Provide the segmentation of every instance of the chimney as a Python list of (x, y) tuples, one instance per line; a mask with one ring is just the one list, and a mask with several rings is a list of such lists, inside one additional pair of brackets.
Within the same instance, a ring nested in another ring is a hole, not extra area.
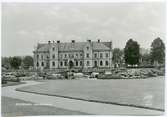
[(90, 40), (86, 40), (90, 43), (92, 41)]
[(73, 43), (75, 43), (75, 40), (70, 41)]
[(110, 49), (112, 49), (112, 41), (110, 41)]
[(52, 43), (50, 42), (52, 41), (48, 41), (48, 44)]
[(100, 43), (100, 39), (98, 39), (98, 43)]
[(60, 43), (60, 40), (58, 40), (57, 43)]

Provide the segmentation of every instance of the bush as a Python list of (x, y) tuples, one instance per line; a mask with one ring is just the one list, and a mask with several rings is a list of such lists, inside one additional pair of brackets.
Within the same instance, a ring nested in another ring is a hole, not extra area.
[(7, 84), (7, 81), (6, 80), (2, 78), (1, 84), (2, 83), (3, 84)]
[(99, 74), (97, 78), (98, 79), (120, 79), (122, 77), (120, 75), (116, 74)]

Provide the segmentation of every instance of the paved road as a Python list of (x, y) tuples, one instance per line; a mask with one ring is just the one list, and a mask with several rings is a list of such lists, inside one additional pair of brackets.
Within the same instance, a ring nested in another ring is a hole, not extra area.
[(84, 101), (71, 99), (64, 98), (52, 96), (42, 95), (30, 93), (16, 91), (15, 89), (18, 88), (25, 86), (34, 85), (42, 83), (44, 83), (44, 82), (26, 81), (26, 84), (24, 84), (13, 86), (3, 87), (2, 90), (2, 96), (10, 97), (27, 101), (30, 101), (34, 103), (40, 104), (44, 104), (50, 105), (56, 107), (62, 108), (70, 110), (78, 111), (92, 114), (101, 115), (140, 115), (162, 115), (163, 113), (164, 112), (152, 110), (139, 108), (124, 106), (114, 105), (110, 104), (106, 104), (91, 102)]

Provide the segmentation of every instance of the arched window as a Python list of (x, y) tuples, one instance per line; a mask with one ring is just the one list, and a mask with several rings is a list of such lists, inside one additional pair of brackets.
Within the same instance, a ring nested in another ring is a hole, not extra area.
[(78, 66), (78, 61), (76, 61), (76, 66)]
[(97, 58), (97, 53), (95, 53), (94, 56), (94, 58)]
[(91, 65), (90, 64), (88, 60), (87, 62), (87, 66)]
[(82, 61), (80, 61), (80, 66), (82, 66)]
[(86, 57), (89, 58), (89, 53), (88, 54), (87, 52)]
[(67, 56), (67, 54), (65, 54), (64, 57), (65, 59)]
[(55, 54), (54, 55), (53, 53), (52, 58), (55, 59)]
[(39, 55), (37, 53), (37, 59), (39, 59)]
[(97, 61), (94, 61), (94, 66), (97, 67)]
[(63, 62), (61, 60), (60, 65), (61, 66), (63, 66)]
[(52, 65), (53, 66), (55, 66), (55, 62), (53, 60)]
[(100, 66), (103, 66), (103, 61), (100, 61)]
[(38, 68), (39, 64), (38, 61), (36, 65)]
[(44, 66), (44, 62), (41, 62), (41, 66)]
[(67, 66), (67, 61), (66, 62), (65, 60), (64, 65)]
[(107, 67), (109, 65), (108, 61), (106, 61), (105, 64)]

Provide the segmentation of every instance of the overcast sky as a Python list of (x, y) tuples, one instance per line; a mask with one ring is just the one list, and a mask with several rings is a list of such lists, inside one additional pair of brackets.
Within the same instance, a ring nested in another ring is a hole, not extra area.
[(96, 42), (99, 37), (103, 41), (108, 41), (112, 40), (114, 47), (124, 48), (126, 42), (130, 37), (139, 42), (140, 46), (146, 48), (150, 48), (151, 43), (156, 37), (160, 37), (164, 42), (165, 38), (165, 4), (156, 2), (154, 3), (122, 3), (92, 4), (75, 4), (69, 3), (71, 4), (41, 3), (10, 3), (6, 3), (2, 4), (2, 56), (17, 56), (32, 55), (32, 52), (37, 43), (46, 43), (50, 40), (59, 40), (62, 42), (69, 42), (72, 40), (81, 41), (85, 41), (89, 39)]

